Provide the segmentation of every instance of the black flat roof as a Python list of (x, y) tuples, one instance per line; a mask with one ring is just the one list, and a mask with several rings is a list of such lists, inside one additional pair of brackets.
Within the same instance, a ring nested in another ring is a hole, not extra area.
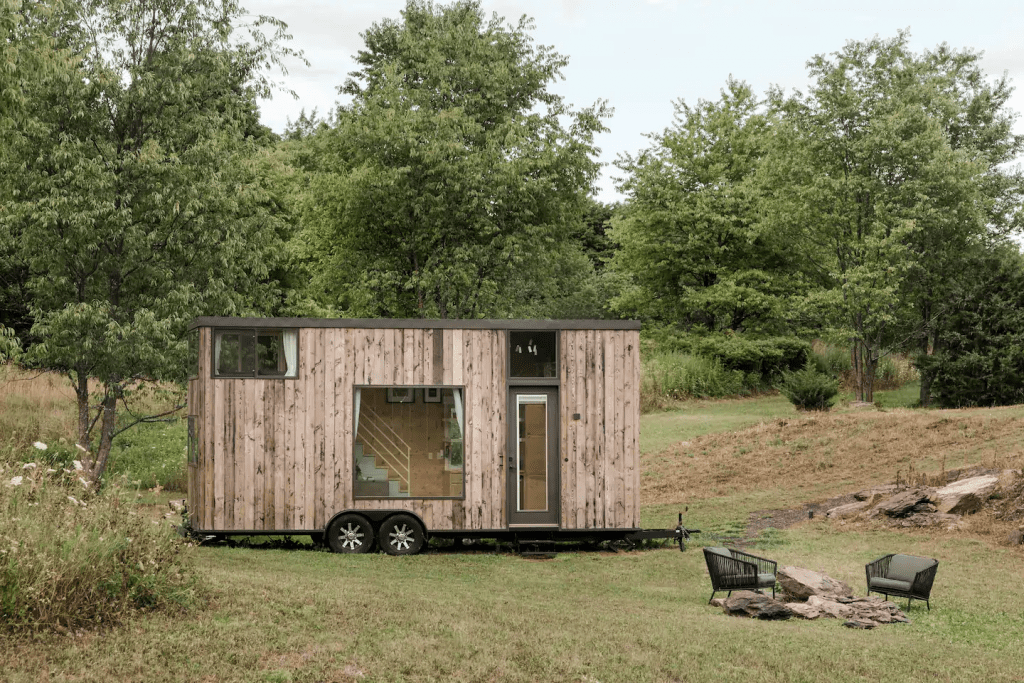
[(374, 329), (491, 329), (514, 330), (641, 330), (641, 322), (634, 320), (543, 320), (503, 319), (358, 319), (214, 317), (197, 317), (189, 325), (190, 330), (202, 327), (237, 328), (335, 328)]

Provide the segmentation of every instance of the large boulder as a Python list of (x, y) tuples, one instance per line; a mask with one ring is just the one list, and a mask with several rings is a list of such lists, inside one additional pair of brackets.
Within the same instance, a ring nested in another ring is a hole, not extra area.
[(794, 614), (785, 604), (766, 595), (750, 591), (736, 591), (723, 602), (723, 611), (727, 614), (737, 616), (747, 616), (759, 619), (770, 620), (788, 619)]
[(853, 590), (850, 586), (823, 573), (818, 572), (793, 566), (785, 566), (777, 572), (777, 579), (781, 587), (781, 591), (791, 601), (806, 601), (813, 596), (835, 598), (853, 596)]
[(983, 475), (960, 480), (936, 490), (931, 498), (935, 503), (938, 512), (952, 514), (972, 514), (980, 510), (984, 503), (997, 488), (999, 484), (999, 477), (995, 475)]
[(870, 512), (870, 517), (886, 516), (892, 518), (901, 518), (917, 512), (925, 511), (924, 509), (932, 505), (932, 497), (936, 490), (931, 487), (916, 487), (897, 494), (888, 499), (878, 503)]

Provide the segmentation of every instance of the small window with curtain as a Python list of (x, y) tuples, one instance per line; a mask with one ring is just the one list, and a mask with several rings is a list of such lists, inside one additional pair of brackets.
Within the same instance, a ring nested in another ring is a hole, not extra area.
[(294, 378), (298, 376), (298, 330), (290, 329), (232, 329), (214, 331), (214, 351), (213, 365), (215, 377)]

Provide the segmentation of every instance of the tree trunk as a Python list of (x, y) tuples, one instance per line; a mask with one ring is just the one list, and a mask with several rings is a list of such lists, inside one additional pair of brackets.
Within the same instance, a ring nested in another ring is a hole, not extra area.
[(117, 385), (108, 384), (102, 404), (101, 432), (98, 448), (89, 475), (94, 484), (98, 487), (105, 469), (110, 452), (116, 423), (116, 417)]

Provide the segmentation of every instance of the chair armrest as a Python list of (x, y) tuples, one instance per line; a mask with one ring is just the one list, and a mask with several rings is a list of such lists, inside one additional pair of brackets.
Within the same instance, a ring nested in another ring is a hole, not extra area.
[(717, 587), (726, 585), (726, 577), (731, 577), (727, 583), (734, 585), (738, 583), (756, 583), (757, 567), (755, 563), (710, 552), (706, 548), (704, 553), (707, 566), (713, 585)]
[(870, 588), (872, 578), (886, 578), (888, 574), (889, 565), (894, 554), (889, 554), (869, 563), (865, 566), (866, 574), (866, 579), (868, 587)]
[(738, 556), (737, 559), (747, 562), (753, 563), (757, 569), (757, 573), (777, 575), (777, 562), (737, 550), (731, 550), (734, 556)]
[(935, 577), (938, 565), (937, 560), (935, 563), (917, 573), (911, 587), (911, 591), (915, 594), (923, 596), (926, 598), (930, 595), (930, 591)]

